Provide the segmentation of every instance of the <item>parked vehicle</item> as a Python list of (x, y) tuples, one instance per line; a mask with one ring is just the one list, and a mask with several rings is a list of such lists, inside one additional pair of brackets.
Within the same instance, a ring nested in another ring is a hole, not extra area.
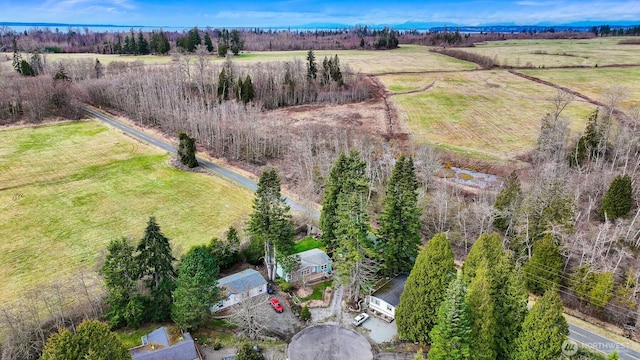
[(365, 322), (368, 318), (369, 320), (369, 315), (365, 313), (360, 313), (360, 314), (356, 316), (353, 320), (353, 324), (354, 326), (358, 326)]
[(271, 298), (270, 301), (270, 303), (272, 307), (277, 313), (282, 313), (284, 309), (284, 308), (277, 298)]

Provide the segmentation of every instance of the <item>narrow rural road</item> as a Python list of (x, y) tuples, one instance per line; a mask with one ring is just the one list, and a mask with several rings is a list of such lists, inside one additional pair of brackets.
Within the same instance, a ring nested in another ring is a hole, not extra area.
[(620, 358), (620, 359), (627, 360), (640, 360), (640, 353), (608, 339), (572, 324), (569, 324), (570, 335), (569, 337), (576, 342), (599, 352), (609, 354), (617, 350)]
[[(176, 150), (174, 146), (164, 141), (148, 135), (143, 132), (117, 120), (108, 114), (95, 108), (88, 106), (84, 106), (83, 109), (87, 114), (100, 120), (118, 129), (131, 136), (151, 144), (170, 153), (175, 154)], [(199, 165), (215, 174), (228, 179), (236, 183), (253, 191), (257, 189), (256, 182), (238, 173), (198, 156), (197, 159)], [(285, 197), (287, 205), (294, 211), (308, 216), (312, 219), (318, 221), (321, 213), (316, 209), (290, 198)]]
[[(640, 360), (640, 353), (628, 348), (609, 339), (600, 336), (576, 325), (570, 324), (570, 339), (602, 352), (610, 353), (617, 349), (621, 359), (626, 360)], [(176, 152), (174, 146), (166, 142), (148, 135), (143, 132), (123, 123), (118, 121), (108, 114), (89, 106), (82, 107), (86, 113), (133, 137), (149, 143), (173, 154)], [(203, 167), (218, 175), (233, 181), (253, 191), (257, 190), (257, 185), (254, 181), (226, 168), (197, 156), (198, 163)], [(306, 215), (315, 220), (319, 219), (320, 214), (318, 210), (286, 197), (287, 203), (292, 210)], [(335, 298), (341, 298), (343, 288), (338, 288), (330, 309), (331, 313), (340, 317), (340, 303)]]

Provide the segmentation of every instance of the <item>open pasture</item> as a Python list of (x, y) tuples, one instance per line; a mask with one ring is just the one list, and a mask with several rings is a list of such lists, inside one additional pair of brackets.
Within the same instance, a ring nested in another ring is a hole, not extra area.
[(629, 65), (640, 65), (640, 45), (618, 45), (619, 40), (629, 38), (608, 37), (606, 38), (559, 40), (518, 40), (492, 41), (481, 44), (476, 44), (476, 47), (462, 49), (466, 51), (481, 54), (494, 59), (500, 66), (545, 68), (554, 67), (581, 66), (594, 67), (598, 66), (622, 64)]
[[(316, 61), (320, 68), (325, 57), (332, 57), (337, 54), (342, 65), (348, 64), (351, 69), (358, 72), (376, 74), (390, 72), (438, 71), (453, 70), (465, 70), (477, 68), (475, 64), (438, 54), (430, 52), (428, 47), (413, 45), (403, 45), (398, 49), (381, 51), (369, 50), (315, 50)], [(105, 66), (114, 61), (132, 62), (140, 61), (146, 64), (160, 65), (173, 63), (178, 60), (180, 56), (158, 56), (152, 55), (136, 56), (109, 55), (85, 53), (81, 54), (46, 54), (46, 61), (51, 63), (66, 59), (72, 60), (89, 59), (93, 60), (97, 59)], [(289, 61), (297, 60), (306, 62), (307, 51), (267, 51), (265, 52), (242, 52), (237, 56), (230, 56), (231, 61), (240, 64), (248, 64), (260, 62)], [(12, 53), (0, 53), (0, 65), (6, 70), (10, 70)], [(226, 59), (210, 54), (207, 59), (212, 62), (222, 62)], [(191, 59), (190, 63), (195, 66), (197, 59), (197, 55), (188, 55)]]
[[(409, 94), (402, 94), (391, 97), (401, 110), (401, 120), (407, 123), (414, 141), (431, 144), (442, 149), (451, 150), (461, 155), (490, 160), (513, 160), (515, 156), (534, 147), (539, 133), (541, 118), (552, 109), (551, 99), (557, 92), (553, 88), (520, 78), (503, 70), (467, 72), (416, 74), (411, 76), (401, 75), (390, 75), (380, 76), (380, 80), (389, 87), (409, 87), (416, 83), (420, 85), (434, 83), (433, 87), (425, 91)], [(571, 129), (576, 132), (583, 132), (588, 114), (595, 108), (588, 103), (576, 101), (566, 108), (563, 115), (571, 120)]]
[(623, 96), (619, 105), (624, 109), (628, 109), (636, 106), (640, 106), (640, 67), (628, 67), (626, 68), (600, 68), (578, 69), (560, 69), (522, 70), (521, 72), (561, 86), (569, 88), (587, 96), (592, 99), (607, 104), (607, 95), (622, 89)]
[(251, 210), (252, 193), (229, 182), (209, 175), (178, 170), (170, 165), (168, 154), (149, 145), (143, 144), (95, 122), (72, 122), (46, 126), (0, 129), (0, 158), (0, 251), (0, 294), (1, 302), (14, 302), (36, 287), (44, 287), (53, 282), (64, 283), (80, 270), (95, 280), (96, 269), (110, 240), (123, 236), (130, 237), (136, 242), (142, 237), (149, 215), (154, 215), (166, 236), (170, 238), (176, 257), (188, 250), (191, 246), (208, 243), (212, 237), (223, 235), (230, 225), (241, 225), (241, 221)]

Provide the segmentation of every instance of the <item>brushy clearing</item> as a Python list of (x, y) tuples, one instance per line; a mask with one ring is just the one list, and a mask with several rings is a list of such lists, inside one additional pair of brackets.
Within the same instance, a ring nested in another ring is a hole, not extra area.
[(194, 245), (208, 243), (212, 237), (223, 235), (230, 225), (240, 225), (242, 220), (251, 210), (252, 193), (227, 181), (205, 174), (186, 172), (173, 168), (169, 163), (169, 154), (136, 141), (95, 122), (74, 122), (54, 125), (0, 130), (0, 226), (0, 263), (4, 265), (0, 270), (0, 295), (2, 302), (16, 300), (31, 289), (67, 279), (79, 270), (93, 278), (109, 241), (120, 236), (130, 237), (136, 241), (142, 236), (149, 215), (154, 215), (166, 236), (171, 239), (176, 257)]
[(467, 48), (463, 50), (484, 55), (490, 57), (500, 66), (544, 68), (553, 67), (580, 66), (592, 67), (617, 64), (640, 65), (640, 58), (638, 54), (640, 50), (640, 45), (619, 45), (618, 41), (624, 38), (614, 37), (605, 38), (564, 40), (518, 40), (494, 41), (483, 44), (478, 44), (473, 48)]
[(522, 70), (521, 72), (527, 75), (533, 76), (579, 92), (595, 100), (607, 104), (607, 96), (618, 89), (622, 91), (623, 97), (620, 106), (627, 109), (636, 106), (640, 106), (640, 67), (630, 67), (628, 68), (600, 68), (578, 69), (559, 69), (537, 70)]
[[(517, 155), (534, 147), (539, 131), (541, 118), (551, 110), (551, 99), (557, 92), (553, 88), (520, 78), (502, 70), (493, 71), (423, 74), (420, 82), (424, 84), (435, 82), (432, 88), (424, 92), (391, 97), (404, 112), (401, 116), (408, 126), (415, 141), (431, 144), (440, 148), (454, 151), (462, 155), (478, 158), (500, 160), (514, 159)], [(571, 120), (571, 129), (576, 132), (582, 132), (588, 115), (594, 108), (591, 104), (576, 101), (564, 110), (563, 115)], [(382, 80), (388, 83), (398, 82), (394, 76), (387, 76)]]

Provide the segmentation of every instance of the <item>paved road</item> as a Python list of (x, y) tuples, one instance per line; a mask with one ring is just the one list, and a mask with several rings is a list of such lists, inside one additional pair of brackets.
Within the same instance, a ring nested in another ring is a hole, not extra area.
[(620, 357), (620, 359), (636, 360), (640, 360), (640, 353), (626, 347), (611, 340), (590, 332), (587, 330), (576, 326), (572, 324), (569, 324), (570, 334), (570, 339), (582, 344), (595, 350), (609, 354), (617, 350)]
[[(149, 143), (173, 154), (176, 150), (173, 145), (148, 135), (128, 125), (118, 121), (108, 114), (89, 106), (84, 106), (83, 110), (88, 114), (128, 134), (139, 139)], [(254, 181), (235, 172), (229, 169), (216, 164), (201, 157), (197, 157), (197, 161), (201, 167), (205, 168), (218, 175), (231, 180), (242, 186), (254, 191), (257, 189), (257, 185)], [(320, 214), (318, 210), (294, 200), (285, 197), (287, 205), (294, 211), (308, 216), (314, 220), (319, 220)]]

